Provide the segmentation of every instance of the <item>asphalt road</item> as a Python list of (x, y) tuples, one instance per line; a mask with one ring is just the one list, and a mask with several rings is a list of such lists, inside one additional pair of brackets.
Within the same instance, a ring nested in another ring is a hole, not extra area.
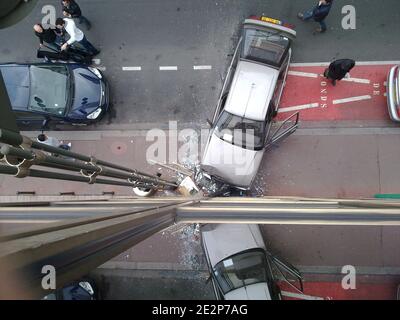
[[(338, 57), (350, 57), (359, 61), (380, 60), (398, 60), (400, 43), (394, 35), (399, 34), (400, 3), (396, 0), (373, 1), (369, 0), (336, 0), (327, 21), (329, 29), (326, 34), (312, 34), (316, 24), (312, 22), (304, 23), (296, 18), (297, 13), (314, 5), (314, 0), (222, 0), (218, 1), (170, 0), (80, 0), (83, 13), (93, 22), (93, 28), (87, 32), (88, 39), (102, 50), (100, 64), (111, 84), (114, 112), (99, 124), (88, 128), (93, 130), (122, 129), (143, 129), (166, 126), (168, 121), (175, 120), (183, 127), (195, 127), (206, 124), (206, 118), (211, 116), (230, 59), (228, 55), (232, 52), (239, 35), (241, 21), (251, 14), (263, 14), (295, 23), (298, 35), (294, 48), (293, 62), (313, 62), (328, 61)], [(60, 11), (59, 1), (42, 0), (32, 14), (16, 26), (0, 31), (0, 62), (21, 62), (38, 61), (35, 57), (38, 43), (31, 26), (42, 19), (41, 9), (44, 5), (53, 4)], [(342, 7), (348, 4), (355, 5), (357, 16), (357, 30), (345, 30), (341, 28)], [(177, 67), (172, 71), (159, 70), (164, 66)], [(194, 70), (194, 66), (206, 66), (212, 69)], [(123, 67), (136, 67), (134, 71), (123, 71)]]

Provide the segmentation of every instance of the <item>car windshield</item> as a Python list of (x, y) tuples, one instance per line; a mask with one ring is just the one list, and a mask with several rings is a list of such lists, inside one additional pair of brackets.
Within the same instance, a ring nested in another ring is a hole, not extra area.
[(59, 116), (63, 116), (67, 107), (70, 81), (69, 80), (69, 74), (66, 66), (50, 65), (43, 65), (39, 66), (30, 66), (30, 80), (31, 84), (30, 89), (30, 93), (29, 110), (36, 111), (44, 112)]
[(264, 122), (260, 121), (253, 120), (241, 117), (234, 115), (224, 110), (217, 122), (216, 126), (215, 133), (219, 138), (227, 142), (235, 145), (244, 148), (252, 150), (259, 150), (263, 148), (263, 143), (265, 135), (265, 129)]
[(280, 67), (284, 59), (286, 51), (290, 44), (290, 40), (286, 37), (281, 34), (277, 31), (268, 31), (252, 29), (245, 29), (245, 39), (242, 51), (242, 59), (252, 60), (270, 65), (277, 67)]
[(222, 261), (217, 264), (214, 269), (214, 275), (221, 289), (225, 294), (233, 290), (246, 286), (258, 283), (270, 283), (272, 279), (270, 274), (267, 272), (268, 268), (265, 252), (262, 250), (257, 249), (240, 253)]

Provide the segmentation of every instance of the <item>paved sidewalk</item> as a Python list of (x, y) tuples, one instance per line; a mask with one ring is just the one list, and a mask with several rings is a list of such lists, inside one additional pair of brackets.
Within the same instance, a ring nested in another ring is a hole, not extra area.
[[(260, 195), (344, 198), (369, 198), (378, 193), (400, 193), (400, 143), (400, 128), (365, 127), (359, 128), (340, 127), (328, 128), (318, 128), (309, 123), (305, 123), (296, 133), (266, 153), (253, 190)], [(124, 131), (58, 132), (48, 132), (49, 135), (72, 143), (72, 151), (94, 156), (100, 159), (143, 171), (150, 174), (161, 172), (166, 179), (174, 176), (169, 172), (146, 162), (146, 151), (155, 142), (146, 140), (147, 131)], [(0, 176), (0, 196), (14, 196), (20, 193), (35, 192), (36, 195), (60, 195), (60, 193), (74, 193), (79, 196), (90, 195), (103, 195), (103, 192), (113, 192), (117, 195), (128, 196), (132, 195), (132, 190), (128, 187), (121, 187), (101, 185), (89, 185), (80, 183), (28, 178), (18, 180), (9, 176)], [(190, 155), (184, 154), (180, 159), (187, 161)], [(35, 137), (38, 132), (29, 132), (29, 137)], [(169, 146), (165, 150), (168, 157)]]

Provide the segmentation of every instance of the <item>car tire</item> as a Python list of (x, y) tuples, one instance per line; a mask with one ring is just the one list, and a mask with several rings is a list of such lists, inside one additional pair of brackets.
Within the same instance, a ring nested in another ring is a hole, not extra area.
[(135, 194), (136, 195), (140, 197), (150, 197), (154, 195), (156, 193), (157, 189), (147, 188), (149, 189), (139, 188), (136, 187), (132, 189)]

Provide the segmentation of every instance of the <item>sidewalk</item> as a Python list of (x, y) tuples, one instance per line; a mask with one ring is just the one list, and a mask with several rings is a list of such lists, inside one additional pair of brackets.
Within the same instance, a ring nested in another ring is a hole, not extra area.
[[(259, 195), (343, 198), (369, 198), (379, 193), (400, 193), (400, 128), (391, 127), (361, 128), (338, 127), (334, 128), (318, 128), (309, 123), (303, 122), (296, 133), (265, 154), (253, 191)], [(146, 131), (83, 131), (66, 132), (54, 131), (47, 134), (72, 143), (72, 151), (95, 156), (96, 158), (116, 163), (151, 174), (162, 172), (165, 179), (173, 177), (170, 172), (146, 162), (146, 151), (154, 142), (146, 142)], [(112, 192), (118, 196), (129, 196), (133, 194), (131, 188), (101, 185), (91, 185), (73, 182), (30, 178), (20, 179), (2, 175), (0, 179), (0, 196), (14, 196), (20, 193), (29, 193), (33, 192), (37, 195), (60, 195), (60, 193), (74, 193), (79, 196), (92, 195), (101, 195)], [(36, 137), (37, 132), (24, 133), (31, 137)], [(184, 161), (188, 160), (185, 154)], [(170, 150), (166, 148), (167, 155)]]

